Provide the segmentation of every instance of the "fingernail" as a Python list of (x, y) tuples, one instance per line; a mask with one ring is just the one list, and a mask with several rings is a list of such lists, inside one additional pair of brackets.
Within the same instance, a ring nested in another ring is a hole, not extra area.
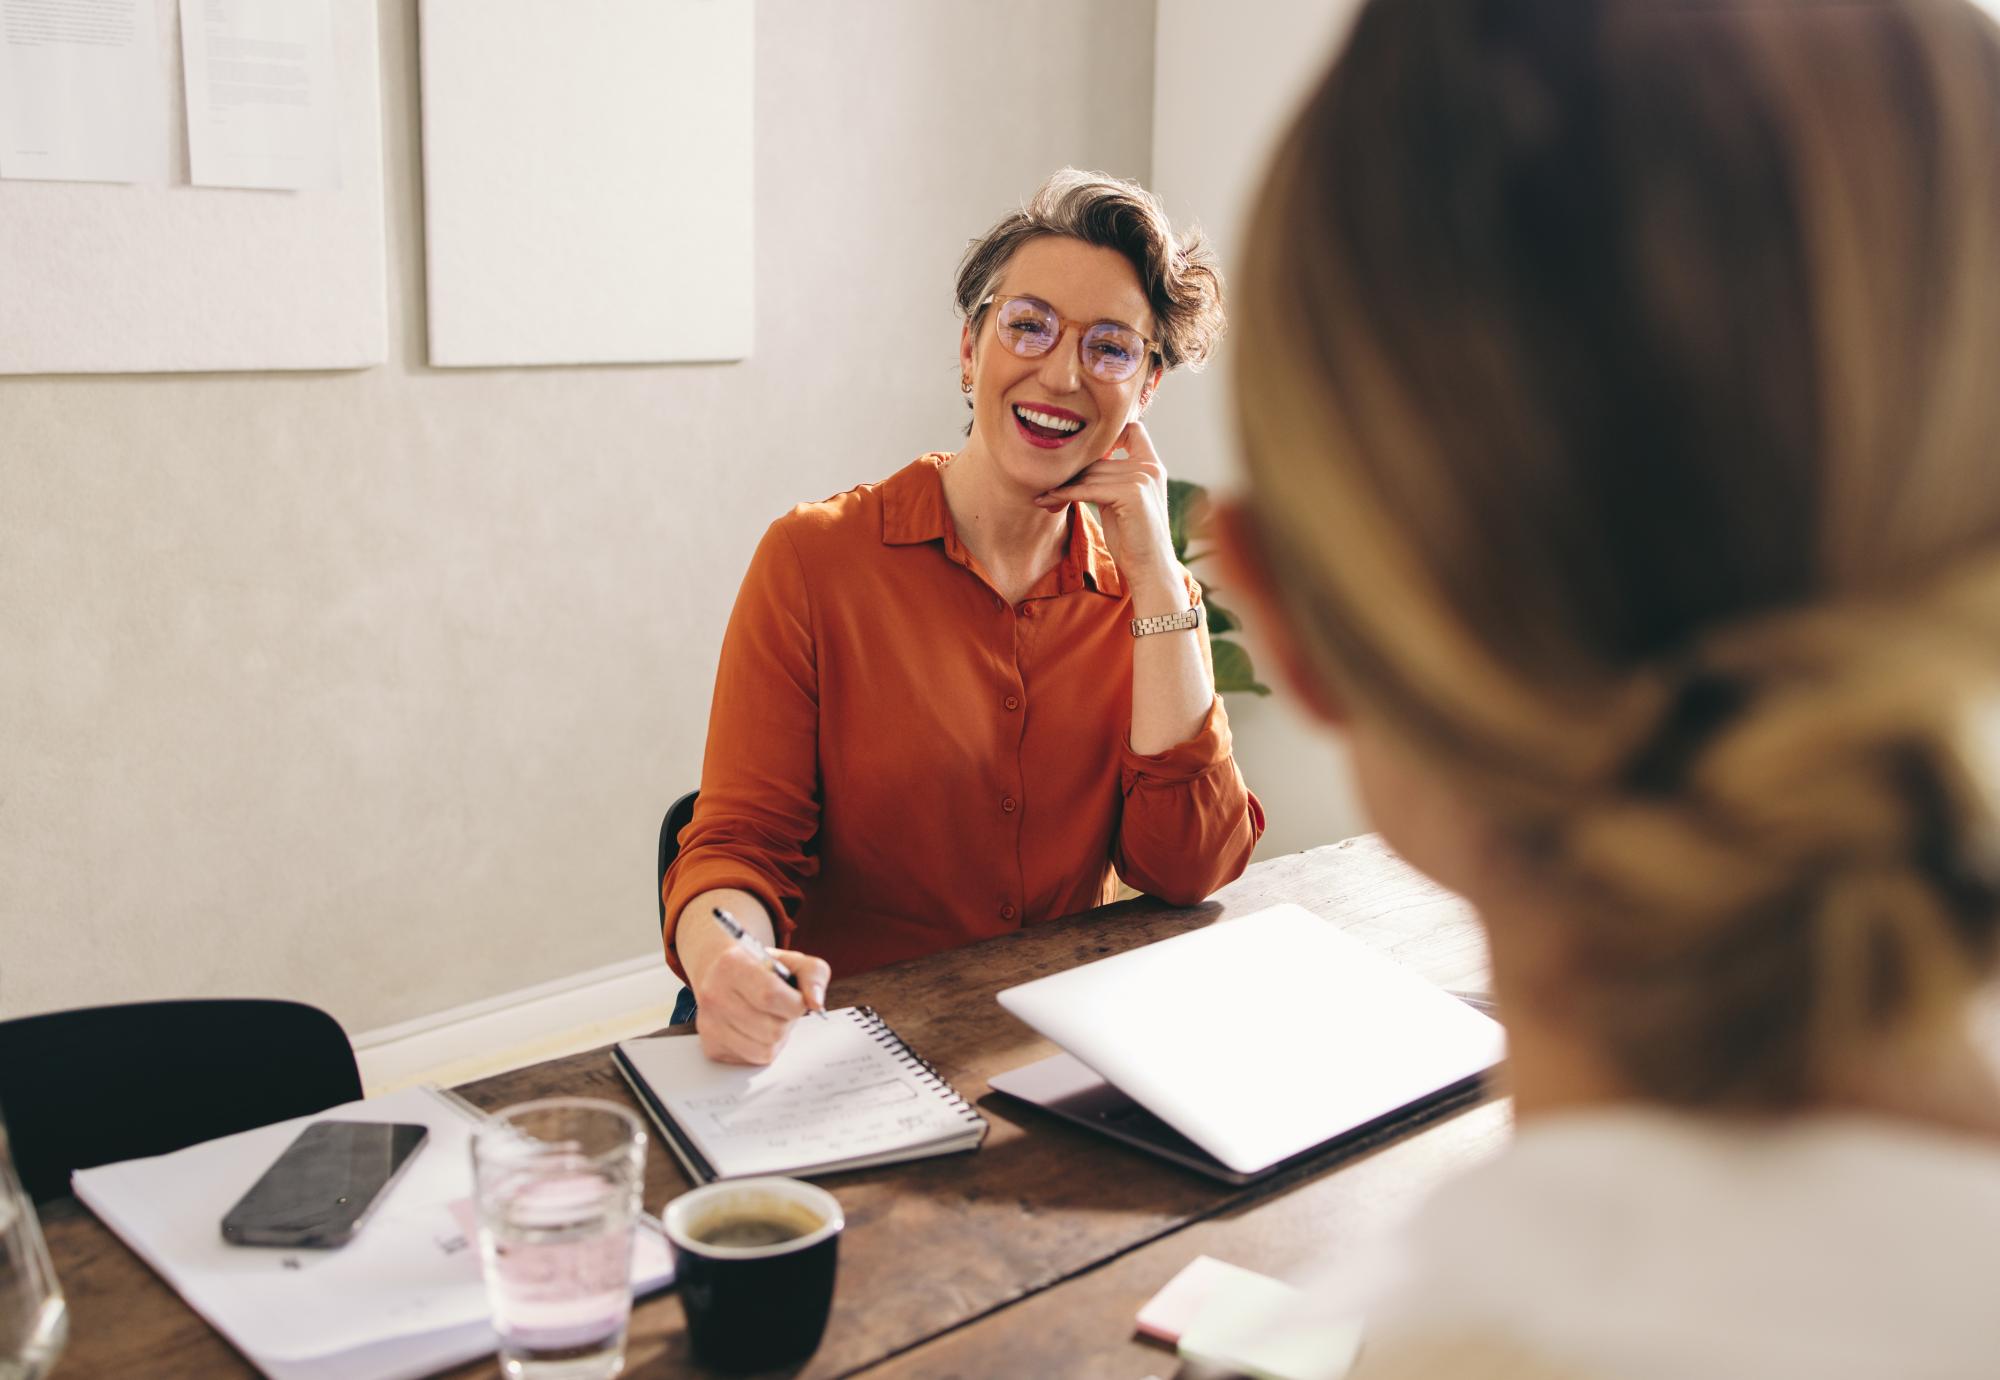
[(824, 1007), (826, 989), (824, 984), (819, 984), (814, 986), (813, 991), (813, 996), (815, 1003), (819, 1006)]

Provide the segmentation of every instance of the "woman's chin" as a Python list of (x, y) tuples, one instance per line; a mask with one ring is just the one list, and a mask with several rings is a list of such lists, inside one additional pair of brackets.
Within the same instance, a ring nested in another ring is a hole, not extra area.
[(1078, 458), (1080, 450), (1073, 454), (1040, 449), (1014, 445), (1002, 445), (993, 449), (997, 472), (1010, 486), (1030, 498), (1066, 484), (1085, 468), (1089, 462)]

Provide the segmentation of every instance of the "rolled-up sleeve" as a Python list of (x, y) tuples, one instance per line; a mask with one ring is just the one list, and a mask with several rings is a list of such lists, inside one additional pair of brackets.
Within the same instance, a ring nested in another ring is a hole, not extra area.
[(1193, 905), (1244, 872), (1265, 823), (1261, 804), (1247, 788), (1235, 763), (1226, 713), (1218, 696), (1195, 736), (1158, 754), (1137, 755), (1126, 741), (1121, 750), (1121, 782), (1124, 800), (1113, 863), (1126, 884), (1175, 905)]
[(818, 829), (817, 763), (819, 722), (817, 665), (809, 596), (800, 559), (780, 520), (766, 531), (744, 578), (723, 641), (711, 708), (699, 796), (691, 824), (682, 832), (680, 852), (661, 884), (665, 913), (663, 942), (670, 967), (686, 979), (673, 943), (680, 911), (697, 895), (717, 888), (737, 888), (757, 896), (771, 915), (780, 944), (789, 943), (802, 895), (801, 882), (815, 874), (819, 861), (807, 850)]

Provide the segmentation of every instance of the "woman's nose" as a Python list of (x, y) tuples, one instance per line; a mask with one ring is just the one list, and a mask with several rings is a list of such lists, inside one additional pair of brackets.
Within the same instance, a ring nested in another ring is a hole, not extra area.
[(1080, 360), (1076, 343), (1069, 331), (1065, 331), (1043, 358), (1038, 376), (1045, 387), (1058, 391), (1073, 392), (1080, 387)]

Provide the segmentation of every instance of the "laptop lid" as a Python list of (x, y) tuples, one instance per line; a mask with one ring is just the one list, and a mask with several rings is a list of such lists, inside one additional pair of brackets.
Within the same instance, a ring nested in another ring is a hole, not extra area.
[(1251, 1175), (1448, 1090), (1491, 1069), (1505, 1053), (1499, 1024), (1301, 907), (1287, 903), (1001, 991), (997, 999), (1011, 1012), (1235, 1173)]

